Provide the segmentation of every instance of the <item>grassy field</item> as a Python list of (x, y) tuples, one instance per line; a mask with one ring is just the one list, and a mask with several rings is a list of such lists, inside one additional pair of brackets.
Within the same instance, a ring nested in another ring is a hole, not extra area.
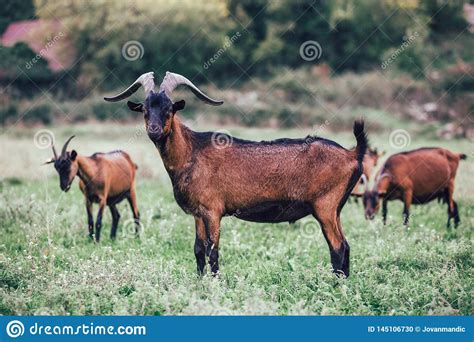
[[(78, 135), (70, 146), (83, 154), (120, 148), (128, 150), (139, 166), (138, 198), (144, 229), (139, 240), (133, 237), (130, 210), (125, 202), (119, 205), (122, 217), (116, 242), (108, 238), (111, 220), (109, 211), (104, 215), (103, 242), (95, 244), (88, 240), (84, 202), (76, 181), (70, 192), (62, 193), (53, 167), (39, 165), (52, 155), (50, 149), (39, 148), (33, 138), (38, 129), (5, 129), (0, 136), (3, 153), (0, 161), (0, 314), (37, 315), (64, 314), (125, 315), (268, 315), (473, 315), (473, 251), (472, 236), (474, 205), (474, 158), (472, 144), (465, 140), (437, 141), (413, 133), (408, 149), (424, 146), (443, 146), (469, 155), (468, 160), (461, 163), (457, 179), (455, 197), (459, 204), (462, 223), (457, 229), (446, 230), (447, 208), (437, 203), (413, 208), (411, 225), (408, 230), (401, 225), (401, 202), (389, 203), (389, 225), (383, 226), (379, 219), (372, 222), (365, 221), (361, 204), (348, 203), (341, 213), (346, 236), (351, 246), (351, 276), (347, 279), (336, 278), (331, 272), (327, 245), (314, 218), (308, 217), (294, 224), (255, 224), (228, 218), (223, 219), (221, 239), (221, 278), (216, 280), (208, 275), (197, 278), (193, 249), (195, 232), (193, 218), (184, 214), (174, 201), (170, 182), (157, 152), (142, 130), (142, 124), (116, 125), (104, 123), (99, 125), (87, 125), (51, 128), (60, 146), (71, 133)], [(311, 130), (276, 131), (268, 129), (227, 128), (235, 136), (259, 139), (307, 135)], [(390, 154), (401, 151), (389, 146), (389, 132), (370, 135), (372, 143)], [(348, 148), (355, 144), (350, 132), (334, 133), (324, 131), (321, 135), (335, 140)]]

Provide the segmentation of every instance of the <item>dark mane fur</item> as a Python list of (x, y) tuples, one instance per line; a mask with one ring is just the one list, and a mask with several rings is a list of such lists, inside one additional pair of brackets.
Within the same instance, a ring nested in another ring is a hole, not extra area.
[[(331, 140), (316, 136), (309, 135), (304, 138), (281, 138), (273, 140), (268, 140), (256, 141), (243, 139), (234, 137), (224, 133), (218, 133), (231, 139), (232, 143), (233, 144), (245, 146), (253, 146), (257, 147), (266, 146), (275, 146), (279, 145), (283, 146), (302, 145), (307, 145), (317, 143), (319, 143), (340, 148), (346, 150), (346, 149), (337, 143)], [(186, 128), (186, 134), (188, 134), (194, 143), (201, 147), (206, 147), (212, 143), (213, 137), (216, 133), (214, 132), (196, 132)]]

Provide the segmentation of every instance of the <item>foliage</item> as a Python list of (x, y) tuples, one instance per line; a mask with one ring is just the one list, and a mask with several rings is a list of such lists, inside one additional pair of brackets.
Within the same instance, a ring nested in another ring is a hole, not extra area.
[[(52, 12), (56, 16), (60, 15), (70, 28), (71, 37), (82, 57), (79, 63), (75, 66), (80, 88), (86, 92), (100, 83), (103, 89), (116, 88), (135, 79), (138, 73), (151, 68), (159, 75), (163, 75), (166, 70), (179, 70), (184, 74), (201, 81), (206, 78), (200, 75), (204, 70), (203, 66), (206, 60), (214, 55), (225, 43), (225, 32), (231, 32), (232, 23), (227, 17), (227, 12), (224, 2), (216, 0), (203, 3), (190, 0), (158, 1), (145, 0), (134, 2), (134, 7), (125, 2), (110, 1), (80, 2), (70, 0), (61, 2), (47, 1), (39, 3), (38, 12), (40, 16), (48, 18)], [(131, 61), (124, 58), (123, 46), (130, 41), (138, 41), (143, 48), (140, 52), (141, 58)], [(232, 63), (227, 56), (222, 56), (209, 70), (209, 77), (221, 73)], [(82, 20), (76, 20), (79, 15)]]
[(2, 10), (0, 13), (0, 34), (2, 34), (9, 24), (16, 21), (30, 19), (34, 18), (35, 14), (35, 7), (32, 0), (17, 0), (13, 1), (7, 1), (2, 3)]
[[(125, 2), (106, 0), (87, 2), (72, 0), (62, 1), (36, 0), (38, 17), (45, 18), (61, 17), (62, 22), (67, 24), (69, 34), (81, 56), (71, 73), (77, 77), (78, 96), (87, 96), (90, 90), (98, 85), (103, 89), (119, 88), (133, 79), (144, 70), (152, 69), (161, 76), (167, 70), (177, 70), (199, 82), (212, 80), (221, 84), (233, 84), (240, 81), (246, 81), (253, 75), (265, 76), (277, 66), (299, 67), (307, 63), (299, 55), (300, 46), (306, 41), (315, 40), (321, 45), (323, 52), (321, 62), (329, 63), (335, 72), (367, 70), (380, 64), (384, 55), (388, 50), (398, 48), (407, 36), (417, 30), (419, 34), (417, 45), (422, 48), (429, 36), (434, 39), (447, 32), (460, 32), (466, 27), (461, 25), (462, 13), (462, 1), (403, 1), (399, 0), (381, 1), (375, 0), (353, 1), (319, 1), (315, 2), (283, 0), (279, 1), (260, 0), (256, 1), (214, 0), (203, 3), (190, 0), (157, 1), (141, 0), (130, 6)], [(400, 68), (419, 77), (418, 69), (426, 64), (421, 58), (422, 50), (418, 48), (409, 52), (414, 63), (399, 62)], [(130, 61), (123, 58), (122, 48), (127, 41), (138, 41), (143, 47), (143, 56), (137, 60)], [(208, 67), (203, 66), (225, 46), (225, 42), (237, 32), (241, 35)], [(437, 27), (441, 20), (445, 29)]]
[(17, 112), (16, 107), (14, 104), (10, 104), (5, 106), (0, 106), (0, 124), (2, 125), (6, 124), (9, 120), (17, 115)]
[(421, 9), (429, 18), (429, 26), (433, 34), (434, 35), (442, 33), (455, 32), (459, 32), (466, 29), (467, 24), (462, 12), (465, 1), (461, 0), (421, 0)]
[[(39, 84), (49, 81), (55, 78), (55, 77), (49, 69), (45, 60), (41, 58), (36, 60), (36, 53), (30, 49), (28, 45), (24, 43), (18, 43), (9, 48), (3, 47), (0, 50), (0, 70), (2, 70), (2, 82), (8, 82), (15, 81), (17, 85), (21, 85), (26, 94), (32, 93), (24, 88), (25, 84), (32, 88), (31, 80), (33, 80)], [(36, 62), (33, 67), (29, 67), (29, 63), (35, 59)], [(18, 71), (20, 68), (21, 72)]]
[(50, 124), (52, 121), (52, 109), (50, 104), (40, 104), (40, 105), (33, 107), (29, 110), (23, 115), (23, 121), (27, 123), (41, 123), (45, 125)]
[[(14, 115), (8, 108), (18, 97), (26, 100), (17, 102), (20, 107), (36, 106), (38, 89), (47, 90), (47, 94), (73, 121), (123, 119), (132, 117), (123, 106), (102, 103), (100, 94), (121, 90), (143, 72), (153, 70), (160, 79), (167, 70), (177, 71), (200, 85), (208, 83), (215, 95), (221, 89), (243, 93), (256, 86), (261, 98), (264, 91), (269, 93), (255, 109), (248, 103), (242, 122), (247, 125), (294, 125), (296, 117), (303, 120), (297, 124), (312, 124), (329, 112), (342, 110), (333, 106), (333, 98), (351, 99), (352, 105), (380, 109), (387, 105), (394, 106), (394, 112), (404, 114), (408, 111), (406, 97), (419, 105), (439, 97), (443, 108), (449, 108), (453, 100), (441, 94), (453, 84), (456, 91), (461, 88), (470, 95), (470, 78), (466, 77), (456, 83), (463, 74), (451, 72), (451, 67), (474, 62), (473, 35), (466, 30), (461, 1), (423, 0), (387, 0), (281, 1), (258, 0), (254, 1), (216, 0), (201, 2), (190, 0), (140, 0), (130, 4), (123, 1), (103, 0), (88, 2), (73, 0), (58, 1), (35, 0), (37, 18), (48, 20), (61, 17), (62, 31), (78, 52), (71, 70), (54, 74), (49, 71), (46, 61), (41, 58), (30, 69), (24, 66), (36, 56), (24, 43), (0, 50), (0, 82), (6, 89), (1, 103), (6, 106), (1, 115)], [(311, 40), (317, 41), (322, 49), (322, 57), (313, 61), (305, 61), (300, 54), (302, 44)], [(398, 96), (398, 76), (407, 73), (401, 77), (411, 85), (416, 79), (418, 97)], [(124, 57), (125, 45), (137, 41), (140, 49), (138, 59), (130, 60)], [(218, 120), (223, 122), (236, 115), (233, 108), (207, 109), (222, 116)], [(362, 80), (372, 79), (375, 72), (382, 74), (376, 81), (388, 88), (369, 83), (368, 92)], [(282, 69), (300, 75), (292, 79), (278, 76)], [(328, 67), (328, 74), (324, 77), (313, 71), (319, 66)], [(54, 109), (50, 116), (54, 119), (64, 114)], [(386, 68), (382, 67), (393, 54), (397, 56)], [(190, 103), (189, 109), (204, 107)], [(265, 81), (276, 88), (262, 86)], [(44, 116), (36, 121), (50, 121), (39, 111)], [(351, 80), (352, 84), (345, 84), (340, 80)], [(234, 100), (231, 93), (226, 104)], [(425, 82), (421, 88), (418, 81)], [(338, 100), (337, 106), (345, 102)]]

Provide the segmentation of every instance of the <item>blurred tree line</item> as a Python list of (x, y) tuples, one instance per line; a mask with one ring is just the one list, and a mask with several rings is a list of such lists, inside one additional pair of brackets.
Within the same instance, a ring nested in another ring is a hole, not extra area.
[[(17, 71), (36, 54), (22, 43), (10, 48), (0, 48), (0, 81), (4, 85), (14, 81), (20, 95), (37, 92), (37, 87), (26, 85), (29, 81), (52, 84), (51, 91), (58, 97), (80, 99), (97, 92), (109, 91), (126, 86), (142, 72), (152, 70), (162, 76), (166, 70), (174, 70), (193, 78), (197, 82), (211, 82), (228, 86), (244, 83), (254, 76), (267, 78), (275, 74), (283, 67), (296, 68), (313, 66), (318, 63), (326, 63), (336, 74), (348, 71), (362, 72), (377, 68), (416, 31), (417, 37), (410, 48), (397, 58), (396, 68), (417, 78), (424, 77), (422, 71), (433, 60), (427, 60), (426, 49), (449, 37), (466, 31), (467, 24), (463, 15), (464, 0), (321, 0), (314, 1), (290, 0), (137, 0), (132, 2), (109, 0), (86, 1), (76, 0), (18, 0), (7, 3), (0, 16), (0, 30), (4, 31), (10, 22), (29, 19), (60, 20), (65, 29), (67, 39), (72, 40), (77, 55), (71, 69), (59, 74), (53, 74), (42, 59), (30, 70)], [(307, 40), (317, 41), (322, 49), (322, 58), (308, 63), (300, 57), (300, 46)], [(138, 41), (143, 48), (137, 60), (124, 59), (122, 48), (129, 41)], [(472, 56), (471, 50), (465, 54)]]
[[(0, 17), (0, 30), (4, 30), (8, 23), (23, 19), (39, 18), (46, 19), (60, 19), (66, 27), (67, 39), (71, 39), (76, 47), (78, 61), (69, 72), (77, 81), (79, 96), (94, 87), (111, 73), (119, 75), (125, 84), (139, 73), (151, 68), (160, 74), (167, 70), (178, 70), (182, 73), (221, 82), (233, 80), (245, 71), (251, 75), (266, 75), (279, 66), (299, 67), (305, 64), (299, 54), (301, 43), (310, 40), (316, 41), (321, 45), (323, 56), (319, 62), (328, 63), (336, 72), (366, 70), (381, 63), (390, 49), (399, 47), (408, 36), (417, 30), (420, 36), (410, 57), (423, 66), (423, 55), (422, 48), (425, 41), (447, 33), (460, 32), (467, 27), (462, 12), (463, 0), (320, 0), (316, 1), (286, 0), (211, 0), (203, 2), (192, 0), (139, 0), (135, 2), (106, 0), (91, 1), (69, 0), (58, 1), (48, 0), (19, 0), (7, 3)], [(7, 65), (16, 65), (20, 56), (31, 57), (20, 43), (16, 48), (2, 50), (2, 70)], [(124, 60), (121, 50), (126, 41), (137, 40), (143, 47), (143, 57), (133, 61)], [(203, 67), (204, 63), (216, 54), (236, 32), (241, 33), (239, 37), (206, 71)], [(122, 86), (121, 80), (109, 76), (107, 81), (100, 88), (114, 88)], [(32, 78), (49, 78), (49, 74), (36, 71)]]

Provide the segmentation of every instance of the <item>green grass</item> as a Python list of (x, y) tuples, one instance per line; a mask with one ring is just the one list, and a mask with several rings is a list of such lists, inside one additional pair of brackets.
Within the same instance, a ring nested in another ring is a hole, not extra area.
[[(0, 314), (37, 315), (43, 314), (184, 315), (272, 314), (277, 315), (307, 314), (312, 315), (473, 315), (473, 272), (472, 237), (474, 202), (472, 143), (464, 140), (445, 142), (428, 141), (419, 136), (413, 136), (410, 147), (442, 145), (456, 151), (468, 153), (470, 158), (460, 165), (455, 196), (459, 204), (462, 222), (458, 229), (446, 230), (447, 208), (437, 203), (414, 207), (411, 226), (408, 230), (401, 225), (401, 202), (389, 203), (389, 225), (383, 226), (379, 219), (372, 222), (365, 221), (361, 205), (349, 202), (342, 211), (343, 228), (351, 247), (351, 276), (347, 279), (336, 278), (331, 272), (327, 245), (314, 219), (308, 217), (295, 224), (255, 224), (231, 218), (223, 218), (220, 253), (221, 277), (215, 280), (211, 276), (197, 277), (193, 249), (195, 235), (193, 217), (184, 214), (174, 201), (169, 180), (155, 149), (143, 134), (134, 135), (138, 126), (119, 126), (90, 125), (54, 129), (59, 145), (72, 131), (78, 135), (70, 146), (85, 154), (121, 148), (128, 150), (139, 165), (138, 198), (144, 228), (140, 238), (136, 240), (131, 233), (131, 214), (126, 202), (119, 205), (122, 217), (116, 242), (111, 242), (109, 236), (111, 219), (108, 210), (104, 216), (103, 241), (96, 245), (87, 238), (86, 216), (83, 199), (76, 183), (68, 194), (62, 193), (52, 166), (40, 166), (41, 161), (50, 156), (50, 151), (36, 148), (33, 142), (34, 130), (14, 130), (0, 135), (0, 143), (9, 153), (0, 163), (3, 178), (0, 185)], [(280, 136), (303, 136), (310, 133), (296, 130), (280, 131), (234, 128), (228, 129), (235, 135), (258, 139)], [(323, 132), (323, 136), (329, 137), (347, 146), (354, 145), (352, 134)], [(388, 133), (370, 137), (374, 144), (392, 153), (397, 151), (389, 146)]]

